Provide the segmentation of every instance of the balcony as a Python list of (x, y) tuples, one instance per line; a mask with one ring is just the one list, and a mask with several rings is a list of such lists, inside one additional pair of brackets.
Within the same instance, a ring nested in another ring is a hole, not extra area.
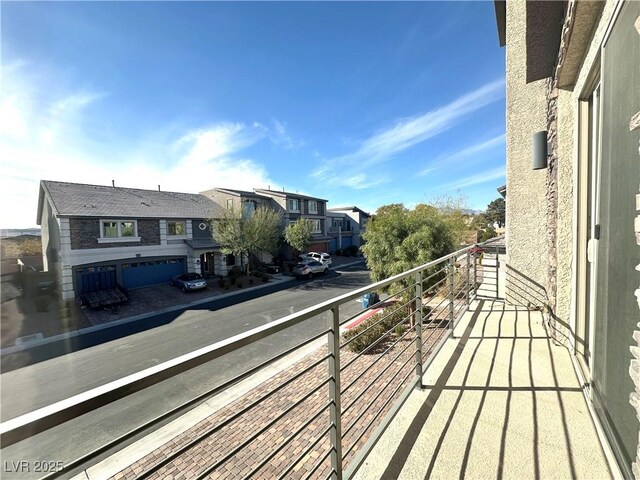
[[(130, 426), (130, 431), (77, 458), (65, 460), (61, 471), (42, 475), (46, 478), (197, 478), (495, 478), (607, 478), (611, 476), (568, 351), (550, 339), (541, 313), (508, 305), (501, 298), (504, 287), (502, 246), (488, 243), (483, 253), (470, 247), (391, 278), (338, 297), (157, 366), (1, 424), (3, 458), (12, 458), (29, 447), (35, 452), (38, 439), (50, 437), (67, 422), (79, 422), (96, 410), (123, 400), (168, 379), (179, 385), (180, 375), (231, 352), (251, 349), (254, 343), (265, 340), (274, 343), (274, 356), (145, 424)], [(318, 327), (305, 342), (275, 353), (279, 335), (309, 319)], [(395, 292), (363, 312), (349, 318), (340, 307), (369, 292), (388, 288)], [(379, 329), (379, 338), (367, 347), (353, 348), (366, 334)]]

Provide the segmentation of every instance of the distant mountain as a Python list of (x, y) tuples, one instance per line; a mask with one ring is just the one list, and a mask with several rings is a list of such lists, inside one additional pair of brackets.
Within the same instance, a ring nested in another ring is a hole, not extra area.
[(26, 235), (41, 236), (41, 232), (40, 228), (28, 228), (24, 229), (0, 229), (0, 237), (4, 238), (9, 237), (14, 237)]

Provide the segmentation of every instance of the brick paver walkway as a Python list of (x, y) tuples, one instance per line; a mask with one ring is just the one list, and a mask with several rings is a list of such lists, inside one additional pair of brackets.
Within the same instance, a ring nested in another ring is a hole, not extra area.
[[(213, 429), (212, 433), (155, 471), (149, 478), (160, 479), (190, 479), (206, 471), (206, 478), (325, 478), (330, 472), (328, 371), (327, 348), (322, 347), (302, 361), (283, 371), (246, 395), (230, 404), (116, 475), (114, 479), (135, 478), (162, 462), (171, 452), (175, 452), (200, 435)], [(414, 381), (415, 335), (411, 332), (393, 346), (394, 338), (375, 353), (358, 356), (346, 348), (341, 348), (341, 372), (343, 447), (344, 465), (348, 464), (389, 410), (406, 385)], [(429, 353), (446, 332), (445, 322), (433, 321), (424, 325), (423, 337), (425, 344), (423, 352)], [(300, 376), (273, 394), (274, 389), (296, 376)], [(231, 417), (245, 408), (244, 413), (236, 418)]]

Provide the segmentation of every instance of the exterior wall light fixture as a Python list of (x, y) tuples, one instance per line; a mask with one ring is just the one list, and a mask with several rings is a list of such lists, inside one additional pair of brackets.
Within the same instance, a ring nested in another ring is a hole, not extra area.
[(534, 171), (535, 170), (546, 169), (548, 164), (547, 162), (548, 150), (547, 135), (547, 131), (540, 131), (533, 134), (532, 140), (533, 154), (533, 163), (532, 167)]

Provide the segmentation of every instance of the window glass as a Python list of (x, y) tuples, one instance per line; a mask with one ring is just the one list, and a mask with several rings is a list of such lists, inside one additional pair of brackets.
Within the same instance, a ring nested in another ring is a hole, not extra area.
[(117, 223), (115, 222), (103, 222), (103, 236), (106, 237), (111, 238), (118, 237), (117, 227)]
[(232, 210), (233, 208), (233, 199), (227, 199), (227, 208), (228, 210)]
[(289, 202), (289, 209), (292, 210), (299, 210), (298, 200), (296, 199), (290, 199)]
[(308, 202), (309, 208), (309, 213), (317, 213), (317, 201), (315, 201), (309, 200), (309, 204)]
[(134, 223), (129, 221), (130, 222), (121, 222), (121, 236), (125, 237), (134, 236), (135, 236), (134, 225)]
[(185, 224), (183, 221), (178, 222), (174, 221), (170, 221), (169, 223), (168, 221), (167, 227), (168, 235), (174, 236), (177, 235), (186, 235), (186, 231)]

